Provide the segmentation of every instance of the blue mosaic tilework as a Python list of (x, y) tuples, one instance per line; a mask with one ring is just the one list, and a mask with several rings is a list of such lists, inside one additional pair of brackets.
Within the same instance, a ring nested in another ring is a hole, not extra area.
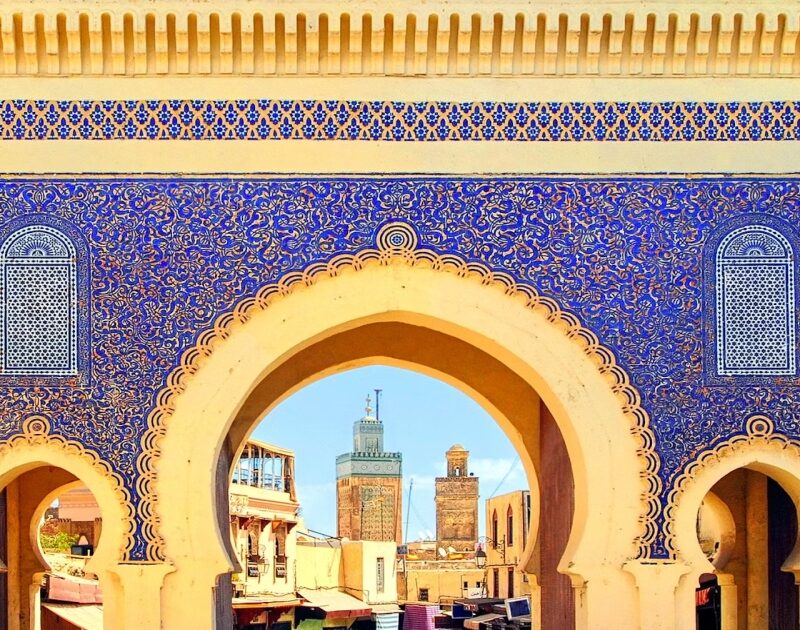
[(758, 102), (567, 102), (563, 103), (343, 101), (238, 100), (226, 101), (183, 100), (121, 101), (74, 101), (0, 100), (0, 139), (106, 139), (259, 140), (273, 139), (421, 141), (683, 141), (800, 140), (800, 101)]
[[(0, 215), (6, 222), (58, 220), (86, 239), (91, 279), (92, 354), (91, 379), (70, 388), (0, 382), (0, 439), (16, 434), (33, 409), (49, 417), (54, 434), (78, 440), (114, 464), (137, 503), (136, 465), (146, 418), (167, 375), (179, 362), (179, 357), (216, 318), (262, 286), (337, 255), (374, 247), (377, 228), (392, 220), (413, 224), (421, 247), (500, 269), (571, 311), (612, 350), (642, 396), (656, 436), (665, 497), (674, 479), (701, 450), (741, 432), (744, 419), (757, 413), (770, 416), (781, 433), (800, 439), (800, 380), (793, 376), (756, 383), (729, 378), (713, 387), (703, 380), (704, 246), (716, 228), (728, 221), (745, 222), (750, 215), (767, 215), (791, 225), (800, 225), (800, 179), (686, 179), (646, 178), (596, 179), (528, 178), (263, 178), (129, 179), (8, 179), (0, 181)], [(133, 560), (147, 558), (147, 544), (140, 532), (130, 555)], [(651, 547), (652, 558), (668, 554), (661, 538)], [(786, 235), (796, 252), (800, 245), (792, 232)]]

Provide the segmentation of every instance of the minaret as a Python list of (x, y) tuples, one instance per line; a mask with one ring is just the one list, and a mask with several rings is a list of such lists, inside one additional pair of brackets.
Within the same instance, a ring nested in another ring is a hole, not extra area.
[(446, 452), (447, 476), (436, 478), (435, 491), (437, 539), (437, 548), (454, 549), (459, 552), (474, 550), (478, 535), (478, 493), (479, 485), (478, 478), (469, 474), (468, 467), (469, 452), (460, 444), (456, 444)]
[(369, 394), (366, 399), (365, 416), (354, 423), (353, 430), (353, 452), (378, 453), (383, 451), (383, 435), (384, 429), (383, 425), (372, 413), (371, 400)]
[(336, 458), (337, 483), (337, 535), (355, 540), (377, 540), (402, 542), (402, 456), (400, 452), (384, 452), (384, 425), (378, 417), (374, 416), (370, 397), (367, 396), (364, 416), (353, 424), (353, 450)]

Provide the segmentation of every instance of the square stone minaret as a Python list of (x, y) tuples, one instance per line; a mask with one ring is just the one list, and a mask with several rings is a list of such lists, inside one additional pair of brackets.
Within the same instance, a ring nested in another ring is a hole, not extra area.
[(447, 549), (452, 548), (459, 552), (474, 550), (478, 536), (478, 507), (479, 485), (478, 478), (470, 474), (468, 468), (469, 453), (463, 446), (456, 444), (447, 451), (447, 476), (437, 478), (435, 484), (437, 547)]

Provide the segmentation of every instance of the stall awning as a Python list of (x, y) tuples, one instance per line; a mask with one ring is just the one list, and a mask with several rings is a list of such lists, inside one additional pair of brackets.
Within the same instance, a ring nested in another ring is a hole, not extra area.
[(486, 614), (467, 619), (464, 622), (464, 628), (471, 630), (480, 630), (480, 624), (487, 624), (498, 619), (505, 619), (504, 615), (494, 614)]
[(232, 601), (232, 605), (234, 609), (255, 609), (278, 608), (289, 608), (298, 606), (302, 604), (302, 600), (289, 594), (285, 595), (266, 595), (255, 594), (245, 597), (235, 597)]
[(360, 600), (348, 594), (335, 590), (309, 589), (302, 589), (297, 593), (308, 602), (304, 606), (318, 608), (325, 612), (326, 619), (365, 617), (370, 616), (373, 609)]
[(43, 603), (42, 606), (64, 620), (82, 630), (103, 630), (103, 610), (101, 605), (91, 604), (48, 603)]
[(80, 604), (102, 604), (102, 593), (97, 582), (73, 577), (66, 577), (49, 574), (47, 581), (47, 598), (51, 600)]
[(395, 603), (387, 603), (383, 604), (371, 604), (373, 614), (384, 614), (399, 613), (403, 610)]

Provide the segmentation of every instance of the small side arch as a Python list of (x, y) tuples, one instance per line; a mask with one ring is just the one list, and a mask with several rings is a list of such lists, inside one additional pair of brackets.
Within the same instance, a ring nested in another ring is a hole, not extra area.
[[(700, 575), (714, 572), (714, 566), (705, 555), (698, 540), (697, 517), (702, 503), (716, 483), (735, 470), (745, 468), (759, 472), (776, 481), (790, 497), (797, 511), (800, 507), (800, 442), (775, 432), (772, 420), (763, 416), (754, 416), (745, 421), (745, 435), (738, 435), (703, 453), (690, 465), (676, 481), (665, 510), (665, 543), (686, 571), (680, 581), (676, 595), (676, 618), (680, 628), (694, 620), (693, 593)], [(796, 581), (800, 580), (800, 545), (796, 540), (794, 548), (783, 564), (782, 570), (793, 574)]]
[(133, 544), (134, 522), (134, 512), (129, 493), (119, 475), (95, 454), (85, 450), (80, 444), (49, 433), (49, 422), (41, 416), (33, 416), (24, 423), (22, 433), (0, 444), (0, 488), (4, 488), (12, 481), (25, 472), (44, 466), (60, 468), (69, 473), (88, 487), (95, 497), (103, 517), (103, 542), (99, 545), (91, 562), (90, 571), (97, 573), (121, 561)]
[[(40, 540), (40, 529), (46, 512), (56, 499), (70, 491), (85, 487), (85, 484), (80, 480), (76, 480), (66, 484), (57, 486), (46, 494), (35, 509), (30, 524), (29, 536), (34, 554), (39, 562), (44, 567), (49, 568), (50, 566), (44, 555)], [(94, 558), (88, 562), (93, 562)]]
[[(676, 480), (673, 490), (669, 493), (665, 514), (665, 540), (667, 548), (679, 559), (706, 572), (712, 572), (713, 568), (700, 547), (696, 531), (697, 514), (704, 499), (716, 483), (728, 474), (739, 468), (747, 468), (761, 472), (779, 483), (792, 499), (796, 506), (800, 506), (800, 442), (774, 431), (774, 423), (768, 418), (758, 415), (748, 419), (745, 425), (745, 434), (736, 436), (702, 453)], [(784, 570), (795, 572), (800, 578), (800, 549), (796, 547), (785, 564)]]
[(0, 444), (0, 489), (5, 488), (15, 480), (32, 484), (25, 495), (20, 494), (14, 518), (20, 519), (19, 536), (28, 536), (29, 547), (20, 539), (19, 544), (31, 561), (16, 560), (16, 566), (10, 563), (8, 569), (15, 575), (14, 588), (19, 590), (17, 601), (26, 602), (30, 608), (24, 606), (22, 614), (27, 618), (28, 611), (33, 611), (38, 591), (37, 578), (48, 566), (41, 557), (32, 524), (43, 501), (48, 500), (54, 490), (78, 480), (92, 492), (99, 506), (103, 520), (103, 535), (92, 558), (87, 564), (87, 570), (97, 575), (104, 594), (104, 619), (110, 628), (120, 616), (123, 605), (123, 594), (119, 581), (118, 572), (128, 550), (133, 546), (134, 510), (122, 480), (107, 463), (75, 442), (50, 434), (50, 422), (44, 416), (31, 416), (23, 423), (22, 433)]

